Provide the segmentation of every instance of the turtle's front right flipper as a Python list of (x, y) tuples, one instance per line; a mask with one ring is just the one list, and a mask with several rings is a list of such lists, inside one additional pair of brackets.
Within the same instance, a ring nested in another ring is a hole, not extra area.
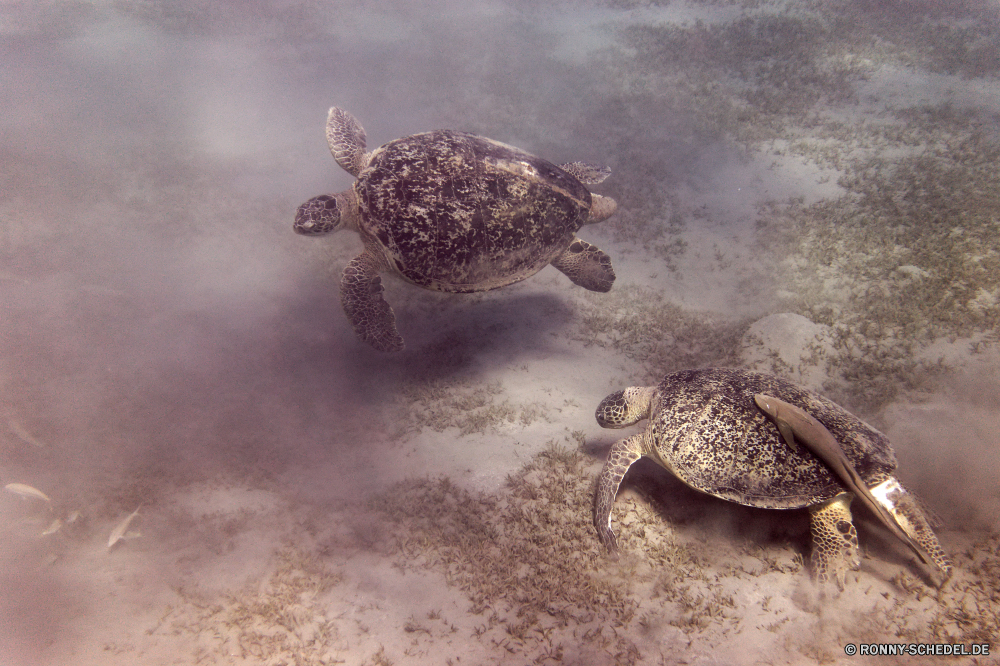
[(396, 327), (394, 312), (383, 296), (384, 289), (379, 274), (380, 264), (370, 253), (366, 251), (351, 261), (344, 270), (341, 283), (341, 299), (344, 310), (355, 331), (356, 335), (379, 351), (401, 351), (405, 345)]
[(575, 177), (584, 185), (597, 184), (602, 183), (611, 173), (611, 167), (599, 166), (583, 162), (573, 162), (571, 163), (561, 164), (560, 168)]
[(615, 498), (620, 485), (627, 471), (649, 448), (648, 435), (644, 432), (618, 441), (612, 447), (598, 480), (594, 499), (593, 520), (601, 543), (606, 547), (613, 558), (617, 559), (618, 555), (617, 539), (611, 525), (611, 514)]

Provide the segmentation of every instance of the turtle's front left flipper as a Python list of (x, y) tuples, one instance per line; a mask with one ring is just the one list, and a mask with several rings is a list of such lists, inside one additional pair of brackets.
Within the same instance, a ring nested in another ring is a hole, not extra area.
[(365, 152), (366, 144), (366, 135), (365, 131), (357, 119), (349, 113), (337, 107), (333, 107), (329, 110), (326, 130), (326, 134), (330, 150), (338, 164), (348, 172), (357, 177), (369, 161), (371, 155)]
[(383, 296), (384, 289), (379, 272), (381, 266), (372, 253), (366, 251), (351, 261), (344, 270), (341, 283), (341, 297), (343, 307), (358, 337), (370, 344), (379, 351), (401, 351), (405, 345), (396, 327), (394, 312)]
[(568, 248), (559, 256), (551, 262), (553, 266), (562, 272), (574, 283), (591, 291), (608, 292), (611, 288), (616, 277), (609, 256), (597, 247), (576, 237)]

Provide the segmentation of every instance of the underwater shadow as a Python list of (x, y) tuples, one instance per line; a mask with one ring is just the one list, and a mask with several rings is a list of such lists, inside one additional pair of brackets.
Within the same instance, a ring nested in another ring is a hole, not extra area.
[(372, 376), (396, 376), (403, 380), (435, 381), (444, 382), (481, 370), (485, 365), (502, 365), (514, 362), (527, 355), (534, 356), (561, 353), (551, 341), (573, 317), (575, 309), (562, 298), (549, 294), (478, 294), (471, 297), (432, 293), (429, 297), (413, 299), (397, 309), (397, 318), (407, 346), (401, 353), (380, 353), (352, 337), (343, 347), (345, 370), (360, 383), (372, 384)]

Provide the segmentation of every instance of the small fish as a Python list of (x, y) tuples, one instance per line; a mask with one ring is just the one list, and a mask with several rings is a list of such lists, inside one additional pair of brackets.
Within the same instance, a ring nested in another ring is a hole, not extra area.
[(117, 525), (112, 532), (109, 538), (107, 547), (110, 549), (114, 544), (123, 538), (131, 522), (138, 514), (141, 507), (137, 507), (135, 511), (130, 514)]
[(46, 530), (42, 532), (42, 536), (47, 536), (55, 533), (59, 531), (63, 524), (61, 519), (56, 518), (49, 526)]
[(9, 483), (4, 487), (8, 491), (20, 495), (23, 497), (32, 497), (49, 502), (51, 501), (49, 497), (41, 491), (29, 485), (18, 483)]
[(13, 419), (8, 419), (7, 424), (10, 430), (20, 439), (24, 442), (40, 448), (46, 448), (46, 444), (37, 439), (22, 426), (18, 422)]
[(68, 516), (65, 523), (70, 524), (75, 523), (81, 516), (81, 512), (78, 510), (73, 510)]

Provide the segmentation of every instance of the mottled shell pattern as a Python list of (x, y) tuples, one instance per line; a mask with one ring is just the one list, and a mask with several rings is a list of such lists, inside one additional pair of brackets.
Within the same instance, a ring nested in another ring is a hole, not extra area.
[(467, 133), (439, 129), (394, 140), (375, 150), (355, 184), (363, 228), (378, 239), (387, 257), (404, 278), (423, 287), (449, 292), (471, 292), (501, 287), (528, 278), (564, 252), (588, 216), (592, 201), (590, 192), (576, 178), (551, 163), (509, 145)]
[(889, 478), (898, 465), (888, 438), (828, 399), (775, 376), (736, 370), (715, 368), (680, 372), (668, 375), (655, 389), (648, 430), (661, 463), (683, 481), (697, 490), (744, 505), (765, 508), (796, 508), (814, 505), (844, 492), (843, 484), (827, 466), (808, 452), (794, 452), (780, 437), (773, 423), (755, 404), (754, 395), (758, 393), (773, 395), (810, 413), (832, 433), (864, 481), (871, 487)]

